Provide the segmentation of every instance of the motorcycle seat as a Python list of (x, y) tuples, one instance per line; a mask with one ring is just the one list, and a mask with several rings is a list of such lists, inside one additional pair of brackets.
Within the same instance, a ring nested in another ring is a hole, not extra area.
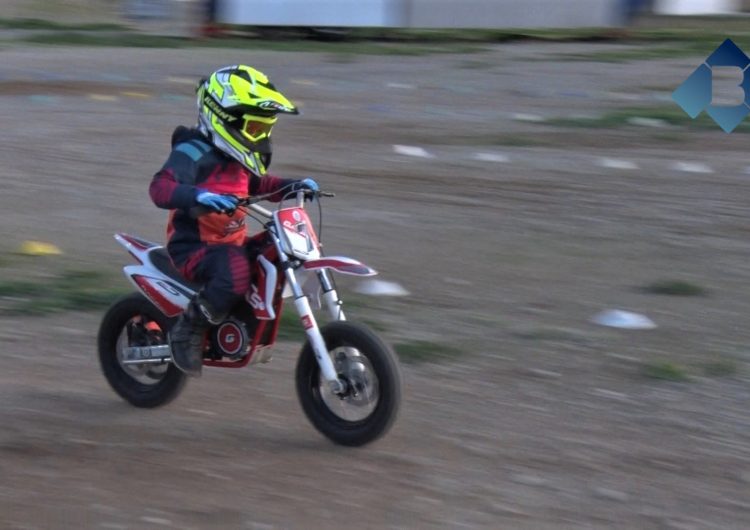
[(202, 286), (202, 284), (187, 280), (177, 269), (172, 262), (165, 248), (163, 247), (153, 249), (149, 253), (149, 257), (154, 267), (164, 274), (188, 288), (197, 292)]

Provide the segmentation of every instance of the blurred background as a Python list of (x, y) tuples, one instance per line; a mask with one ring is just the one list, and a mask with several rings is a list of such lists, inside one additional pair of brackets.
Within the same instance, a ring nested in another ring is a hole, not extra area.
[(217, 23), (236, 26), (329, 27), (352, 28), (357, 27), (376, 28), (532, 28), (595, 27), (614, 26), (629, 22), (637, 15), (727, 15), (750, 11), (750, 4), (743, 0), (568, 0), (561, 2), (550, 0), (532, 0), (525, 2), (494, 0), (467, 0), (459, 4), (452, 0), (364, 0), (357, 2), (342, 0), (39, 0), (6, 0), (2, 8), (4, 18), (37, 18), (52, 21), (82, 22), (167, 21), (172, 29), (193, 30), (205, 23)]
[[(345, 524), (369, 528), (600, 528), (709, 529), (750, 528), (750, 365), (747, 286), (750, 276), (747, 121), (727, 135), (704, 113), (693, 121), (670, 95), (726, 37), (750, 51), (750, 3), (737, 0), (244, 0), (4, 0), (0, 6), (0, 235), (0, 478), (0, 528), (324, 528)], [(108, 304), (130, 290), (120, 268), (131, 261), (111, 237), (117, 231), (163, 241), (166, 216), (148, 198), (148, 184), (168, 155), (173, 127), (196, 123), (194, 90), (197, 80), (222, 66), (239, 62), (259, 68), (304, 112), (299, 117), (282, 117), (274, 130), (274, 173), (290, 177), (313, 176), (337, 197), (326, 201), (323, 238), (328, 252), (362, 259), (398, 288), (375, 296), (352, 279), (339, 280), (350, 318), (367, 322), (395, 346), (404, 368), (404, 409), (392, 432), (373, 445), (356, 450), (333, 447), (306, 422), (294, 395), (293, 370), (303, 337), (292, 318), (285, 322), (272, 364), (236, 370), (209, 369), (172, 404), (157, 410), (134, 410), (116, 397), (101, 376), (96, 358), (96, 333)]]

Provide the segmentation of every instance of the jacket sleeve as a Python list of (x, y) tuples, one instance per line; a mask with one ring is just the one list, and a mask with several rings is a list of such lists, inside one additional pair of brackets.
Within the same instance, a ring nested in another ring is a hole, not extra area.
[(155, 174), (149, 188), (150, 197), (157, 207), (167, 209), (188, 209), (196, 205), (195, 198), (197, 194), (196, 182), (198, 166), (195, 157), (190, 156), (190, 144), (177, 144), (161, 170)]
[(262, 195), (272, 193), (268, 200), (275, 202), (279, 202), (283, 199), (285, 195), (291, 191), (291, 186), (298, 180), (294, 179), (286, 179), (268, 174), (264, 176), (260, 177), (253, 175), (250, 182), (250, 195)]

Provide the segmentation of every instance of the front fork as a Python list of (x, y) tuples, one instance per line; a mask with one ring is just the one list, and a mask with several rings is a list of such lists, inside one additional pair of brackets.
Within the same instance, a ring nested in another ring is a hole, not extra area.
[[(306, 334), (311, 345), (322, 374), (334, 394), (344, 394), (345, 387), (338, 376), (308, 300), (297, 280), (290, 261), (280, 247), (278, 240), (274, 237), (280, 261), (285, 272), (286, 279), (292, 291), (295, 305)], [(319, 271), (319, 277), (324, 290), (323, 298), (333, 319), (345, 320), (340, 301), (336, 292), (324, 271)]]
[(336, 291), (325, 270), (319, 270), (317, 273), (323, 291), (322, 300), (329, 312), (330, 318), (335, 321), (339, 320), (340, 321), (346, 320), (343, 310), (343, 302), (339, 299)]

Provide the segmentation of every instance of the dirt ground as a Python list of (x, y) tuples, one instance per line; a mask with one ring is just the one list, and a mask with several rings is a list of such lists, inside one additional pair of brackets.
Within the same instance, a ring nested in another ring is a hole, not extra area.
[[(274, 171), (287, 176), (312, 175), (338, 196), (326, 203), (324, 238), (329, 253), (357, 256), (412, 292), (405, 299), (373, 298), (350, 313), (380, 321), (390, 342), (421, 340), (453, 346), (459, 353), (445, 362), (404, 365), (405, 391), (402, 415), (384, 439), (361, 449), (339, 449), (318, 435), (303, 416), (292, 390), (297, 343), (281, 343), (272, 364), (234, 372), (209, 369), (170, 406), (149, 412), (128, 407), (108, 387), (94, 358), (99, 313), (0, 318), (0, 528), (399, 528), (742, 529), (750, 527), (750, 389), (747, 315), (750, 272), (747, 135), (687, 128), (630, 126), (616, 129), (560, 128), (538, 120), (596, 114), (616, 108), (669, 104), (669, 95), (702, 58), (620, 63), (560, 61), (555, 54), (597, 50), (604, 45), (506, 44), (482, 54), (417, 57), (369, 57), (232, 50), (153, 50), (7, 47), (0, 50), (0, 176), (1, 247), (7, 254), (28, 238), (52, 242), (64, 250), (59, 266), (93, 267), (114, 273), (130, 259), (111, 237), (117, 230), (161, 240), (166, 216), (147, 199), (148, 182), (167, 156), (172, 127), (195, 122), (191, 82), (221, 65), (241, 62), (256, 65), (303, 108), (303, 116), (285, 119), (276, 127)], [(598, 327), (589, 318), (609, 307), (645, 313), (659, 326), (646, 332)], [(705, 288), (706, 297), (657, 296), (640, 288), (658, 280), (683, 280)], [(679, 367), (690, 379), (678, 383), (644, 376), (644, 368), (664, 362)], [(17, 258), (8, 257), (4, 275), (20, 274)], [(344, 300), (357, 285), (342, 279)]]

